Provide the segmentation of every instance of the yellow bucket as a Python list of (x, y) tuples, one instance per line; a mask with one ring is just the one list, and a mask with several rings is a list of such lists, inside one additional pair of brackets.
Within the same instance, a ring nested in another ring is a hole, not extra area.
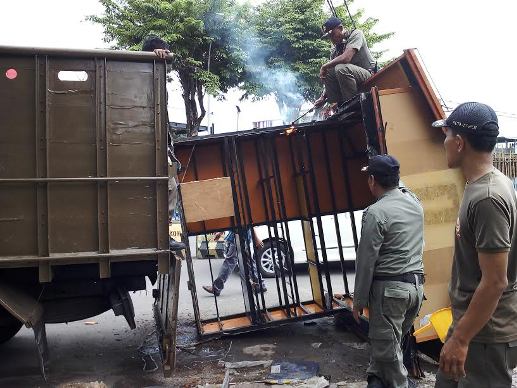
[(416, 336), (421, 333), (429, 329), (431, 325), (443, 344), (444, 343), (449, 329), (452, 323), (452, 312), (450, 307), (446, 307), (436, 311), (429, 316), (429, 323), (428, 323), (417, 330), (414, 334)]
[(449, 329), (452, 323), (452, 312), (450, 307), (449, 307), (438, 310), (430, 315), (430, 320), (441, 341), (444, 343)]

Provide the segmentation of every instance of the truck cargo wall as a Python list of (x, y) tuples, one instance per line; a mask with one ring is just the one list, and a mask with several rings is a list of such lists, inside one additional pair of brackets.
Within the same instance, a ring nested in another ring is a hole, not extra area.
[(152, 53), (130, 53), (111, 51), (68, 51), (27, 49), (0, 47), (0, 173), (0, 267), (39, 266), (42, 273), (52, 265), (99, 262), (101, 276), (109, 277), (109, 262), (116, 261), (168, 258), (167, 207), (167, 153), (166, 70), (164, 61), (158, 61)]

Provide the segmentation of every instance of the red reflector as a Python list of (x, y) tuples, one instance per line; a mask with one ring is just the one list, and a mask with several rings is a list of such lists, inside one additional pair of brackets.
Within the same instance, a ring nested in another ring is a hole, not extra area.
[(15, 79), (17, 76), (17, 71), (15, 69), (11, 68), (7, 70), (5, 74), (8, 79)]

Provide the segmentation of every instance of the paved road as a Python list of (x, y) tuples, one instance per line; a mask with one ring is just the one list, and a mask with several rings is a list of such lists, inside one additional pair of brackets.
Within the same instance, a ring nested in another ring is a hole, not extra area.
[[(47, 332), (51, 359), (49, 381), (45, 384), (39, 373), (32, 332), (25, 328), (13, 339), (0, 348), (0, 387), (31, 387), (90, 388), (85, 383), (98, 381), (115, 388), (160, 386), (189, 387), (207, 383), (221, 383), (224, 376), (224, 369), (217, 365), (219, 360), (232, 361), (255, 360), (304, 360), (317, 362), (320, 366), (320, 373), (332, 376), (332, 382), (345, 381), (351, 384), (364, 381), (364, 374), (368, 360), (368, 347), (352, 334), (336, 330), (330, 318), (323, 318), (312, 324), (297, 323), (265, 331), (240, 335), (210, 342), (178, 352), (177, 371), (172, 379), (164, 379), (160, 370), (153, 371), (154, 361), (147, 357), (145, 362), (139, 349), (149, 352), (159, 362), (154, 351), (155, 346), (151, 291), (153, 287), (149, 284), (146, 292), (139, 292), (132, 295), (136, 314), (137, 330), (130, 331), (123, 317), (117, 317), (110, 311), (96, 317), (68, 324), (47, 325)], [(193, 317), (190, 294), (186, 286), (187, 275), (184, 266), (182, 273), (178, 339), (180, 345), (197, 341)], [(233, 273), (220, 300), (221, 313), (227, 314), (242, 311), (239, 275)], [(197, 260), (195, 266), (201, 311), (207, 316), (213, 313), (213, 298), (200, 289), (201, 285), (211, 282), (207, 261)], [(253, 372), (244, 371), (237, 376), (232, 377), (233, 381), (254, 381), (262, 379), (268, 374), (267, 369)], [(301, 268), (297, 273), (301, 295), (310, 296), (308, 277)], [(343, 284), (337, 269), (331, 274), (335, 284)], [(268, 304), (274, 305), (274, 292), (267, 291)], [(213, 260), (213, 270), (217, 271), (223, 260)], [(429, 380), (419, 386), (431, 387), (433, 374)], [(267, 279), (268, 287), (273, 290), (274, 279)], [(353, 284), (353, 275), (348, 274), (349, 281)], [(435, 367), (427, 365), (427, 369), (432, 372)]]
[[(213, 259), (209, 261), (205, 260), (194, 260), (194, 269), (199, 306), (202, 320), (216, 317), (215, 298), (204, 290), (202, 288), (203, 285), (211, 285), (211, 278), (210, 265), (211, 263), (213, 277), (216, 277), (223, 261), (222, 259)], [(223, 291), (217, 301), (220, 316), (235, 314), (245, 311), (240, 274), (236, 271), (229, 278)], [(313, 299), (307, 267), (302, 265), (297, 267), (295, 272), (298, 285), (299, 294), (301, 301), (309, 301)], [(265, 299), (267, 307), (275, 307), (279, 305), (278, 292), (275, 278), (265, 279), (267, 290), (265, 294)], [(331, 272), (331, 282), (333, 289), (333, 293), (344, 293), (344, 280), (339, 265), (332, 265)], [(354, 274), (350, 271), (347, 275), (348, 283), (351, 291), (353, 291), (354, 279)], [(181, 303), (182, 307), (186, 308), (185, 297)], [(182, 295), (189, 292), (187, 289), (181, 289)], [(183, 280), (189, 276), (182, 271)], [(181, 285), (185, 285), (184, 281)]]

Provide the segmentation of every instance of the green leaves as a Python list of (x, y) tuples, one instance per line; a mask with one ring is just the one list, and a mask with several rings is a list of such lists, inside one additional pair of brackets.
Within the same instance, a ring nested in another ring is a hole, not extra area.
[[(249, 4), (242, 4), (234, 0), (99, 0), (104, 8), (104, 14), (89, 16), (88, 20), (103, 25), (106, 42), (112, 42), (113, 48), (120, 49), (140, 50), (143, 40), (150, 35), (156, 35), (168, 43), (174, 55), (171, 67), (181, 81), (190, 134), (195, 135), (204, 115), (203, 96), (205, 92), (217, 96), (236, 86), (243, 90), (243, 98), (251, 97), (257, 100), (273, 93), (281, 109), (298, 109), (305, 100), (315, 100), (322, 91), (318, 75), (320, 67), (328, 58), (330, 51), (330, 42), (320, 39), (322, 24), (330, 15), (324, 11), (325, 0), (268, 0), (253, 9)], [(362, 9), (353, 16), (357, 27), (363, 30), (371, 48), (380, 42), (391, 37), (392, 33), (379, 34), (373, 31), (379, 20), (365, 17)], [(336, 12), (350, 29), (351, 25), (344, 6), (338, 6)], [(373, 50), (373, 55), (377, 58), (383, 53)]]

